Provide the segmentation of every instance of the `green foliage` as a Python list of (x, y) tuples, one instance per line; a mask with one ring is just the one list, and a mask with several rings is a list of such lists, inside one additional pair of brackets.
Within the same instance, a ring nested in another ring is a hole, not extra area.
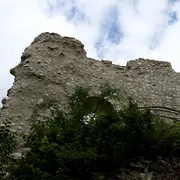
[(16, 133), (15, 133), (10, 130), (11, 126), (11, 122), (7, 121), (5, 121), (1, 123), (0, 128), (0, 178), (1, 180), (4, 176), (5, 178), (6, 172), (5, 174), (6, 166), (7, 166), (10, 159), (10, 156), (14, 149), (15, 149), (16, 145), (15, 141)]
[(117, 90), (113, 90), (108, 88), (103, 91), (99, 96), (89, 96), (89, 89), (78, 88), (70, 98), (69, 104), (70, 108), (69, 114), (63, 114), (58, 108), (56, 101), (49, 101), (37, 107), (44, 110), (48, 108), (52, 110), (53, 117), (42, 119), (46, 121), (38, 120), (37, 108), (32, 117), (33, 123), (30, 134), (25, 137), (26, 145), (30, 150), (27, 155), (14, 164), (12, 162), (10, 171), (11, 179), (18, 180), (68, 180), (82, 180), (86, 179), (93, 180), (103, 180), (108, 178), (108, 173), (123, 166), (125, 162), (132, 158), (136, 158), (139, 156), (144, 156), (148, 158), (154, 158), (160, 155), (168, 156), (173, 155), (179, 156), (180, 138), (180, 128), (178, 124), (174, 125), (170, 125), (166, 123), (162, 119), (156, 118), (151, 114), (148, 108), (139, 109), (136, 103), (131, 100), (127, 102), (127, 106), (118, 111), (114, 107), (111, 103), (107, 101), (108, 97), (119, 98)]

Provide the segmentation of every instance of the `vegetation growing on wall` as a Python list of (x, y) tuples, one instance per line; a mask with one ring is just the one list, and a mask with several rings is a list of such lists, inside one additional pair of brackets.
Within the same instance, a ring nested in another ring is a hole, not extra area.
[(6, 120), (7, 121), (2, 122), (0, 126), (0, 179), (2, 179), (6, 174), (4, 170), (5, 168), (8, 164), (10, 160), (10, 156), (12, 153), (14, 149), (15, 151), (16, 146), (15, 137), (16, 137), (16, 133), (15, 133), (10, 129), (11, 125), (11, 122)]
[[(180, 124), (168, 124), (162, 119), (153, 116), (148, 108), (139, 109), (136, 103), (132, 100), (128, 100), (127, 105), (118, 110), (108, 101), (108, 97), (115, 100), (123, 101), (123, 98), (119, 96), (117, 90), (109, 89), (103, 89), (101, 94), (95, 97), (90, 96), (89, 89), (77, 88), (69, 100), (70, 110), (68, 114), (65, 114), (58, 109), (58, 102), (54, 100), (46, 101), (38, 106), (31, 118), (32, 126), (30, 133), (24, 137), (25, 141), (25, 147), (30, 148), (27, 154), (18, 160), (10, 163), (9, 179), (20, 180), (57, 180), (61, 179), (68, 180), (91, 180), (95, 179), (98, 180), (109, 179), (111, 172), (125, 166), (129, 160), (142, 156), (148, 159), (155, 159), (159, 156), (164, 157), (169, 157), (171, 156), (180, 157)], [(49, 109), (51, 113), (51, 117), (38, 118), (37, 109), (44, 109)], [(11, 144), (9, 142), (4, 144)]]

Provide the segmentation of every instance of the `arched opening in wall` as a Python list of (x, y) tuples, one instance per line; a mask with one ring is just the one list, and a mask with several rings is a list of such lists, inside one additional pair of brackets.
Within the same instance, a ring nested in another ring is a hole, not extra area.
[(91, 121), (91, 122), (95, 122), (101, 115), (101, 117), (106, 116), (113, 117), (117, 116), (117, 114), (112, 104), (102, 97), (98, 97), (95, 96), (91, 97), (86, 98), (83, 105), (84, 105), (84, 109), (86, 109), (87, 110), (86, 115), (83, 116), (84, 123), (87, 124)]

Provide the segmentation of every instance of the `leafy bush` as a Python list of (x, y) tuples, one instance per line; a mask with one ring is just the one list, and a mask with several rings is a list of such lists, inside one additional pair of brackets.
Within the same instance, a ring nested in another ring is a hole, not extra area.
[(70, 110), (68, 114), (63, 113), (58, 110), (58, 102), (54, 101), (44, 102), (40, 107), (41, 109), (46, 108), (51, 109), (52, 117), (39, 120), (38, 117), (37, 108), (33, 116), (31, 133), (25, 137), (26, 145), (30, 150), (25, 157), (22, 157), (16, 164), (12, 164), (10, 173), (11, 179), (24, 180), (52, 180), (67, 179), (76, 180), (93, 179), (100, 180), (107, 179), (110, 172), (123, 166), (125, 162), (132, 158), (136, 158), (139, 156), (144, 156), (148, 158), (154, 158), (160, 155), (168, 156), (171, 155), (179, 155), (180, 139), (180, 128), (178, 124), (174, 125), (170, 125), (161, 119), (153, 116), (148, 108), (139, 109), (136, 103), (131, 100), (127, 102), (128, 106), (124, 106), (119, 110), (115, 110), (114, 106), (107, 100), (108, 96), (113, 98), (112, 94), (116, 94), (118, 98), (118, 91), (110, 89), (106, 89), (98, 96), (90, 96), (88, 89), (78, 88), (70, 98)]
[(17, 134), (10, 130), (11, 126), (11, 122), (7, 121), (5, 121), (1, 123), (0, 128), (0, 177), (1, 179), (5, 177), (6, 175), (6, 168), (8, 165), (9, 160), (10, 162), (10, 156), (14, 149), (15, 149), (16, 145), (15, 139), (16, 135)]

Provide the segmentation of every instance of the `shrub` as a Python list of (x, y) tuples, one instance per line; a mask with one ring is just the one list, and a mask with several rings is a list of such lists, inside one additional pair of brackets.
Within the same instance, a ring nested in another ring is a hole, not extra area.
[(15, 138), (17, 134), (10, 130), (11, 126), (11, 122), (7, 121), (5, 121), (1, 123), (0, 128), (0, 178), (2, 179), (6, 177), (6, 173), (9, 161), (10, 161), (11, 155), (16, 146)]
[(58, 110), (58, 104), (55, 100), (42, 103), (40, 108), (46, 108), (50, 109), (53, 116), (48, 119), (39, 120), (37, 111), (32, 117), (33, 123), (31, 131), (29, 135), (25, 137), (26, 145), (30, 150), (25, 157), (22, 157), (17, 164), (12, 164), (10, 172), (11, 179), (25, 180), (46, 180), (69, 179), (74, 180), (95, 179), (100, 180), (107, 179), (108, 173), (123, 166), (126, 161), (139, 156), (144, 156), (148, 158), (153, 158), (163, 154), (165, 156), (174, 155), (178, 155), (180, 144), (179, 125), (170, 125), (161, 119), (153, 116), (148, 108), (139, 109), (136, 103), (131, 100), (127, 102), (128, 106), (121, 107), (121, 110), (116, 110), (112, 104), (106, 98), (111, 95), (118, 91), (106, 89), (98, 96), (89, 96), (89, 89), (78, 88), (70, 98), (69, 104), (71, 109), (67, 115)]

